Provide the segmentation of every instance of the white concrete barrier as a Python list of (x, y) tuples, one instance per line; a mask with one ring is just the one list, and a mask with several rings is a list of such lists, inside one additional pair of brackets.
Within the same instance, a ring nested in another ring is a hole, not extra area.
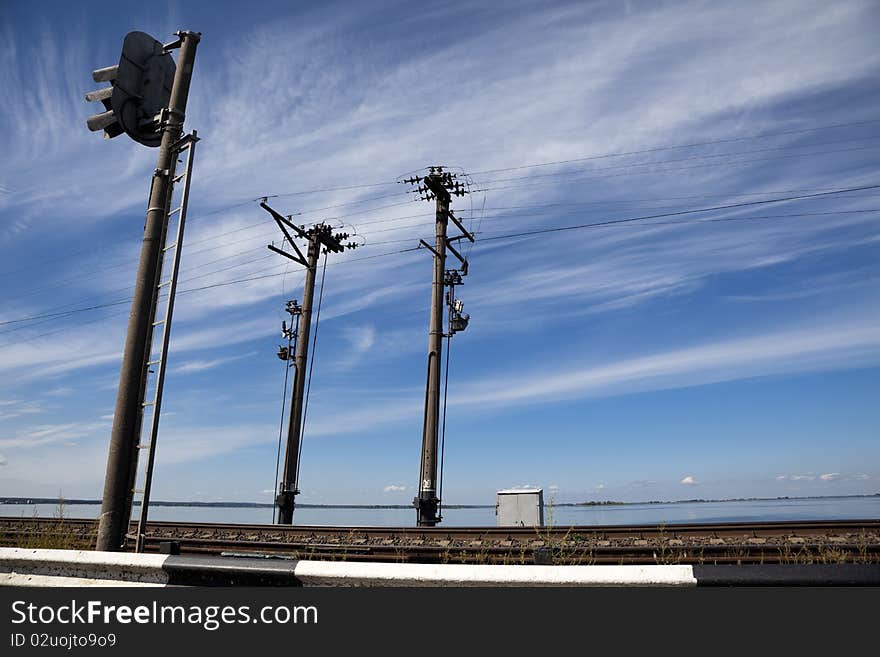
[(234, 584), (243, 582), (311, 586), (455, 586), (694, 586), (696, 582), (691, 566), (570, 566), (422, 564), (304, 561), (226, 557), (177, 556), (107, 552), (0, 548), (0, 584), (20, 586), (159, 586), (179, 584)]
[(778, 585), (880, 585), (880, 564), (792, 565), (634, 565), (626, 566), (596, 565), (574, 566), (428, 564), (310, 561), (245, 557), (211, 557), (63, 550), (0, 548), (0, 586), (166, 586), (170, 585), (245, 586), (266, 585), (281, 586), (440, 587), (590, 587), (603, 586), (626, 587), (759, 586)]
[(0, 548), (0, 584), (19, 586), (165, 586), (170, 579), (162, 567), (168, 555), (140, 554), (50, 549)]
[(696, 586), (691, 565), (650, 565), (636, 566), (590, 565), (576, 566), (425, 564), (300, 561), (295, 568), (296, 577), (306, 586), (442, 586), (465, 587), (483, 586), (532, 587), (561, 586), (566, 587), (589, 586)]

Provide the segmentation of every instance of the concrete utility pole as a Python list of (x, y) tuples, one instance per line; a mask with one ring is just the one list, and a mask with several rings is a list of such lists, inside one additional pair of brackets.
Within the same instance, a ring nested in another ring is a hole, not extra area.
[[(346, 248), (351, 249), (358, 247), (355, 243), (341, 244), (350, 236), (346, 233), (333, 234), (330, 226), (322, 223), (305, 230), (271, 208), (263, 201), (260, 205), (271, 214), (297, 255), (290, 254), (272, 245), (267, 248), (304, 266), (306, 270), (298, 334), (294, 358), (294, 379), (291, 395), (283, 473), (276, 500), (279, 513), (278, 524), (292, 524), (295, 505), (295, 496), (300, 492), (298, 488), (299, 455), (302, 437), (303, 409), (306, 386), (306, 376), (311, 320), (317, 265), (322, 246), (328, 252), (342, 253)], [(305, 258), (288, 230), (292, 230), (299, 237), (308, 241), (307, 254)]]
[[(443, 315), (444, 291), (446, 284), (446, 254), (448, 248), (462, 263), (463, 273), (467, 273), (467, 264), (463, 257), (452, 247), (451, 242), (464, 237), (473, 241), (473, 236), (461, 226), (450, 211), (450, 194), (460, 196), (467, 192), (451, 173), (442, 171), (442, 167), (431, 167), (429, 176), (412, 178), (404, 182), (419, 184), (418, 191), (425, 194), (424, 200), (436, 199), (435, 240), (433, 247), (422, 240), (421, 244), (434, 253), (434, 260), (429, 332), (427, 376), (418, 495), (412, 500), (417, 511), (418, 526), (435, 526), (441, 519), (438, 513), (439, 504), (437, 476), (440, 408), (442, 339), (448, 335), (443, 332)], [(448, 219), (453, 220), (464, 234), (451, 240), (447, 238)]]
[(300, 325), (294, 357), (294, 377), (289, 415), (286, 447), (281, 484), (276, 502), (279, 509), (278, 524), (292, 524), (295, 501), (295, 495), (299, 493), (297, 478), (301, 438), (303, 406), (306, 378), (306, 369), (317, 264), (320, 250), (320, 245), (317, 239), (310, 239), (308, 245), (306, 271), (301, 312)]
[(435, 239), (434, 248), (432, 293), (431, 298), (425, 406), (423, 424), (422, 447), (418, 496), (413, 500), (417, 509), (419, 526), (434, 526), (440, 521), (437, 512), (439, 501), (437, 494), (437, 458), (440, 399), (442, 341), (444, 336), (443, 327), (444, 278), (446, 255), (447, 218), (450, 202), (449, 194), (443, 185), (431, 175), (425, 181), (427, 187), (436, 195)]
[(109, 449), (103, 499), (97, 539), (97, 550), (118, 550), (122, 547), (130, 518), (142, 421), (147, 363), (150, 354), (153, 325), (156, 313), (158, 277), (163, 255), (162, 250), (168, 222), (168, 208), (172, 183), (169, 173), (173, 169), (171, 158), (176, 156), (173, 147), (182, 135), (185, 111), (200, 33), (178, 32), (179, 42), (165, 48), (180, 46), (180, 51), (168, 107), (160, 117), (161, 133), (157, 165), (153, 175), (141, 253), (128, 325)]

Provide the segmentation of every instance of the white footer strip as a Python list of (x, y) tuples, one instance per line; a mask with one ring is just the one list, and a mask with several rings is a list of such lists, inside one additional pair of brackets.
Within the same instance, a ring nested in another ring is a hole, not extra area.
[(295, 568), (295, 576), (306, 586), (510, 586), (514, 587), (561, 586), (696, 586), (697, 582), (690, 565), (615, 566), (611, 565), (578, 566), (502, 565), (414, 564), (300, 561)]

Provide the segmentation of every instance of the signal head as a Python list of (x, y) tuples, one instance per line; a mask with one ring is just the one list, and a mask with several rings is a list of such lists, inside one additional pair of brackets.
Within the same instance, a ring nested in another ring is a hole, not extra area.
[(119, 65), (94, 70), (93, 79), (97, 82), (108, 82), (112, 85), (86, 94), (86, 100), (103, 102), (106, 112), (89, 117), (87, 125), (91, 131), (104, 130), (105, 138), (112, 138), (124, 132), (136, 141), (150, 147), (157, 147), (161, 140), (161, 112), (168, 108), (176, 67), (175, 63), (162, 44), (146, 33), (137, 31), (128, 33), (124, 40)]

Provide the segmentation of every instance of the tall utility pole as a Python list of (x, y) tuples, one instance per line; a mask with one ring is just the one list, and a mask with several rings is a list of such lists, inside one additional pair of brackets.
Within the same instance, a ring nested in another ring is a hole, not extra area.
[[(423, 200), (436, 200), (435, 231), (435, 241), (433, 247), (422, 239), (420, 244), (434, 253), (434, 260), (428, 350), (427, 376), (418, 495), (413, 500), (417, 513), (418, 526), (435, 526), (441, 519), (438, 513), (439, 504), (437, 475), (440, 409), (442, 339), (450, 335), (443, 332), (443, 318), (444, 290), (447, 283), (446, 258), (447, 249), (462, 262), (462, 273), (467, 274), (467, 262), (453, 246), (452, 242), (465, 238), (473, 242), (473, 237), (450, 212), (450, 195), (462, 196), (467, 193), (454, 174), (443, 171), (443, 167), (430, 167), (428, 176), (414, 177), (404, 181), (415, 185)], [(450, 239), (446, 236), (449, 219), (462, 231), (462, 235)]]
[[(299, 493), (298, 484), (299, 458), (302, 435), (303, 409), (306, 386), (306, 373), (315, 282), (318, 260), (322, 247), (325, 253), (338, 253), (358, 247), (355, 243), (341, 243), (350, 236), (346, 233), (333, 233), (331, 227), (323, 223), (317, 224), (308, 229), (295, 225), (291, 221), (268, 206), (264, 200), (260, 205), (271, 214), (284, 235), (286, 241), (296, 251), (295, 255), (269, 244), (269, 249), (304, 266), (306, 271), (294, 360), (294, 380), (292, 389), (282, 478), (276, 498), (278, 510), (278, 524), (292, 524), (295, 505), (295, 496)], [(307, 253), (305, 257), (289, 231), (295, 232), (296, 236), (307, 241)]]
[[(90, 120), (89, 127), (94, 130), (103, 129), (109, 138), (124, 131), (143, 144), (155, 146), (142, 132), (145, 124), (155, 123), (159, 149), (157, 166), (153, 174), (141, 253), (130, 313), (110, 442), (102, 506), (97, 539), (97, 550), (119, 550), (123, 545), (131, 514), (144, 405), (146, 375), (156, 312), (158, 278), (160, 274), (172, 186), (171, 173), (174, 169), (172, 160), (177, 154), (177, 144), (182, 135), (186, 106), (200, 33), (180, 31), (176, 42), (159, 47), (147, 64), (153, 65), (171, 49), (179, 47), (180, 51), (168, 102), (154, 119), (144, 120), (128, 113), (137, 103), (120, 102), (117, 97), (127, 91), (125, 75), (145, 75), (152, 70), (146, 65), (136, 65), (130, 71), (131, 56), (126, 56), (127, 36), (119, 66), (95, 71), (95, 81), (111, 81), (113, 109)], [(101, 90), (87, 96), (87, 100), (103, 100), (108, 107), (110, 95)], [(143, 39), (137, 45), (153, 46)], [(142, 85), (152, 81), (145, 76)]]

